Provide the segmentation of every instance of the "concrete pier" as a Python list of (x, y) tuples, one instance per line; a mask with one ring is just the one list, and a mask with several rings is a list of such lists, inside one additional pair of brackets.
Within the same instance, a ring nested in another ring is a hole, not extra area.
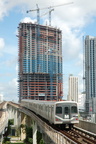
[(33, 125), (33, 144), (37, 144), (37, 136), (36, 138), (37, 134), (37, 124), (34, 120)]
[[(26, 121), (26, 115), (23, 113), (21, 113), (21, 125), (24, 125), (25, 127)], [(26, 138), (26, 134), (24, 128), (21, 128), (21, 140), (24, 140)]]

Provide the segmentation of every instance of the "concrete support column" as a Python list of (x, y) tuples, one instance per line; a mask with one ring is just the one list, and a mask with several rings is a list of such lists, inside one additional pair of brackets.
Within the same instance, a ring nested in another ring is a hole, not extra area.
[(33, 125), (33, 144), (37, 144), (37, 124), (34, 120)]
[[(25, 125), (26, 123), (26, 118), (25, 114), (21, 113), (21, 124)], [(21, 129), (21, 140), (24, 140), (26, 136), (25, 130), (22, 128)]]
[(15, 126), (18, 125), (17, 118), (17, 109), (14, 109), (14, 124)]
[(9, 119), (11, 119), (12, 109), (12, 107), (10, 105), (8, 108)]
[(17, 118), (18, 126), (22, 125), (21, 124), (21, 114), (18, 110), (17, 113)]
[(11, 113), (11, 119), (14, 119), (14, 108), (12, 106)]
[(26, 117), (26, 125), (30, 127), (31, 125), (32, 127), (32, 121), (31, 117), (27, 116)]
[(3, 134), (1, 134), (0, 137), (0, 144), (2, 144), (3, 140)]

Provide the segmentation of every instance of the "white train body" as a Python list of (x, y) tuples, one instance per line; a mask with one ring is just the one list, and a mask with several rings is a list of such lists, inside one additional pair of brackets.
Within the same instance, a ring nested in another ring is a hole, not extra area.
[(70, 101), (47, 101), (33, 100), (29, 100), (23, 99), (21, 102), (21, 104), (22, 106), (27, 108), (33, 111), (37, 114), (41, 116), (50, 122), (50, 123), (58, 125), (65, 124), (69, 124), (73, 125), (74, 124), (79, 123), (78, 114), (78, 107), (76, 102)]

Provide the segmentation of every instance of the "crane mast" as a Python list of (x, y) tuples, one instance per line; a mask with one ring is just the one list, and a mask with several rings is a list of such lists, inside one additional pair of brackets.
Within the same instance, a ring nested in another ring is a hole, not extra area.
[(37, 8), (37, 21), (38, 25), (40, 22), (40, 18), (39, 13), (40, 13), (39, 9), (38, 4), (36, 4)]
[(51, 12), (55, 10), (54, 9), (50, 9), (52, 10), (49, 10), (49, 26), (51, 26)]

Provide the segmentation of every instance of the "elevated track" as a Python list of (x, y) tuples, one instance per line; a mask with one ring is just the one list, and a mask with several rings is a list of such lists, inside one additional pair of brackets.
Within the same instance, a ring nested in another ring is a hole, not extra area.
[(21, 109), (23, 110), (19, 110), (25, 113), (29, 116), (33, 118), (34, 118), (34, 119), (43, 131), (45, 133), (46, 133), (53, 142), (55, 144), (66, 144), (66, 143), (70, 144), (68, 143), (73, 144), (96, 144), (96, 134), (91, 133), (85, 130), (79, 128), (75, 126), (71, 129), (73, 130), (61, 130), (61, 128), (57, 128), (56, 126), (52, 125), (47, 121), (43, 120), (45, 119), (40, 118), (40, 115), (39, 117), (30, 110), (23, 108)]
[[(46, 134), (50, 140), (50, 144), (91, 144), (96, 144), (96, 134), (92, 133), (82, 129), (75, 126), (70, 130), (68, 129), (65, 130), (57, 127), (54, 125), (52, 125), (40, 117), (30, 110), (20, 106), (20, 105), (15, 103), (9, 102), (7, 103), (3, 103), (0, 108), (1, 112), (0, 123), (0, 131), (1, 133), (3, 129), (4, 131), (4, 127), (7, 125), (8, 119), (8, 114), (6, 110), (6, 108), (8, 105), (27, 116), (29, 116), (32, 120), (36, 122), (39, 127), (42, 131), (42, 133)], [(49, 143), (46, 142), (46, 144), (49, 144)]]

